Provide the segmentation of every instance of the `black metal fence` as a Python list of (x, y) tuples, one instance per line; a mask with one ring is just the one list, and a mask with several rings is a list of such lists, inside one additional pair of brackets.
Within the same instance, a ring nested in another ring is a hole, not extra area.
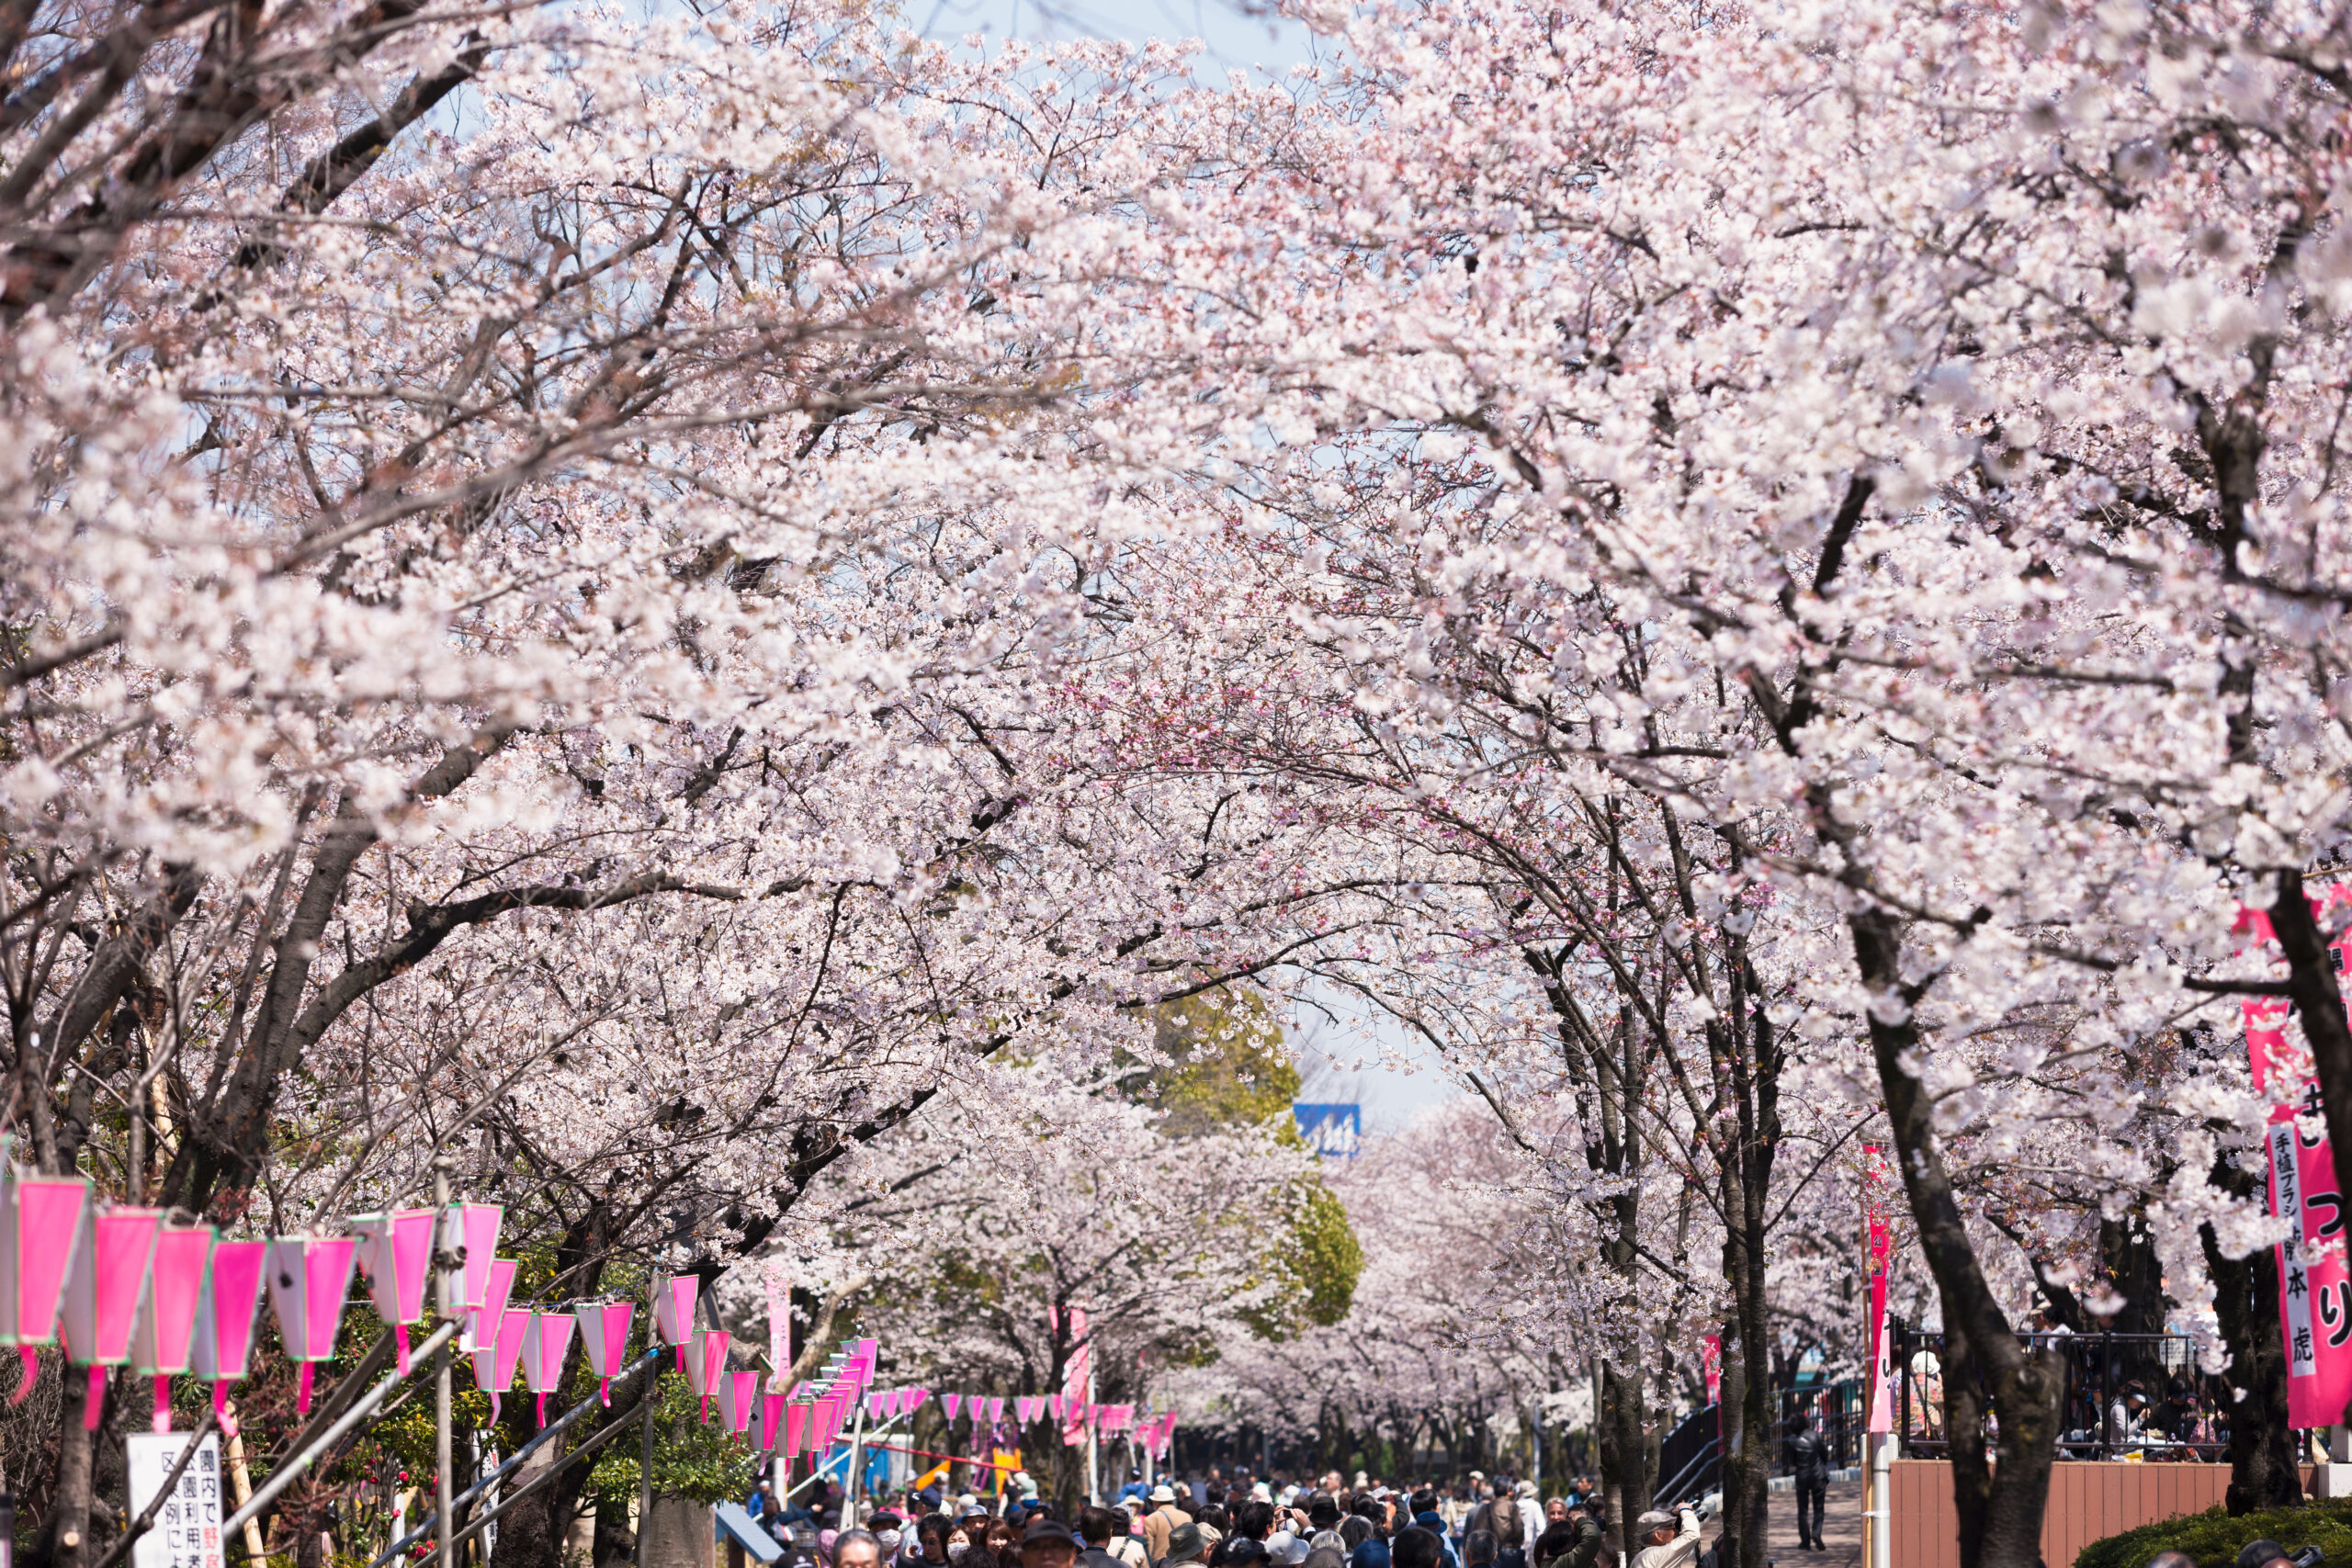
[[(1864, 1387), (1858, 1380), (1828, 1384), (1816, 1383), (1773, 1389), (1771, 1396), (1775, 1418), (1770, 1436), (1772, 1474), (1787, 1472), (1785, 1439), (1794, 1434), (1797, 1416), (1805, 1415), (1829, 1443), (1832, 1468), (1849, 1468), (1860, 1465), (1864, 1425)], [(1720, 1407), (1711, 1404), (1690, 1413), (1661, 1442), (1656, 1502), (1665, 1508), (1705, 1495), (1720, 1487)]]
[[(2199, 1372), (2194, 1340), (2183, 1336), (2061, 1332), (2020, 1335), (2024, 1343), (2057, 1350), (2066, 1370), (2067, 1388), (2058, 1456), (2064, 1459), (2226, 1463), (2231, 1392), (2224, 1378)], [(1948, 1458), (1950, 1436), (1944, 1429), (1943, 1336), (1894, 1320), (1890, 1323), (1895, 1432), (1905, 1458)]]

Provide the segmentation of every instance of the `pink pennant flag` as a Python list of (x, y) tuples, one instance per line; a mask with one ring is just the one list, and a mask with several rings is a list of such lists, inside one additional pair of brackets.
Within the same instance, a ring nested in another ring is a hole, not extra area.
[(537, 1396), (537, 1421), (541, 1427), (546, 1425), (546, 1396), (560, 1385), (566, 1353), (576, 1321), (574, 1314), (560, 1312), (532, 1312), (526, 1331), (521, 1360), (526, 1387)]
[(802, 1400), (788, 1400), (786, 1404), (784, 1435), (784, 1455), (788, 1460), (797, 1458), (807, 1445), (814, 1410), (813, 1403)]
[(19, 1383), (8, 1404), (20, 1405), (33, 1389), (39, 1366), (35, 1347), (54, 1343), (63, 1293), (82, 1230), (82, 1213), (88, 1200), (88, 1183), (81, 1178), (48, 1178), (18, 1172), (0, 1143), (0, 1344), (17, 1344), (21, 1364)]
[(1062, 1419), (1064, 1403), (1061, 1394), (1050, 1394), (1045, 1397), (1047, 1411), (1055, 1420), (1058, 1421)]
[(989, 1401), (989, 1418), (992, 1425), (1002, 1421), (1005, 1402), (1001, 1396), (992, 1396)]
[(247, 1376), (256, 1337), (254, 1327), (270, 1244), (259, 1239), (218, 1242), (214, 1247), (198, 1303), (192, 1354), (194, 1374), (211, 1382), (213, 1409), (225, 1435), (235, 1438), (238, 1424), (227, 1415), (226, 1384)]
[(139, 1304), (130, 1353), (131, 1371), (153, 1378), (155, 1432), (170, 1431), (170, 1378), (190, 1371), (192, 1345), (200, 1303), (205, 1290), (215, 1233), (210, 1225), (165, 1225), (157, 1234), (147, 1288)]

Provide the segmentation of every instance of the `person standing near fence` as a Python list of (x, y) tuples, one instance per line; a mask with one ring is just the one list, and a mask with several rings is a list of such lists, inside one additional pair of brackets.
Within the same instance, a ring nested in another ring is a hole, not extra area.
[(1802, 1411), (1793, 1416), (1783, 1442), (1785, 1461), (1793, 1477), (1800, 1550), (1824, 1551), (1823, 1524), (1829, 1464), (1829, 1447), (1824, 1437), (1815, 1429), (1810, 1415)]

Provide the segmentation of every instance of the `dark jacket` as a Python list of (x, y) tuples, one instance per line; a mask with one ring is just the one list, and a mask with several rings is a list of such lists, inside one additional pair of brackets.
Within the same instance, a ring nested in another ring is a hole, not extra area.
[(1784, 1457), (1789, 1469), (1800, 1481), (1826, 1480), (1829, 1468), (1829, 1445), (1817, 1430), (1810, 1429), (1786, 1438), (1783, 1443)]
[(1592, 1568), (1600, 1560), (1605, 1539), (1601, 1527), (1589, 1516), (1577, 1515), (1567, 1521), (1574, 1532), (1574, 1539), (1565, 1551), (1539, 1561), (1536, 1568)]

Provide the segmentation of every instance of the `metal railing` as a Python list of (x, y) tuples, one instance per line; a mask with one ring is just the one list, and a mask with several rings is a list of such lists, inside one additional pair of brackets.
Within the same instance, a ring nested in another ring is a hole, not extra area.
[[(2032, 1333), (2018, 1336), (2023, 1343), (2058, 1353), (2065, 1369), (2067, 1383), (2058, 1457), (2072, 1460), (2135, 1460), (2152, 1462), (2227, 1462), (2230, 1393), (2225, 1380), (2199, 1371), (2195, 1341), (2186, 1336), (2098, 1333)], [(1951, 1438), (1944, 1429), (1942, 1334), (1920, 1330), (1897, 1319), (1890, 1323), (1895, 1432), (1904, 1458), (1949, 1458)]]

